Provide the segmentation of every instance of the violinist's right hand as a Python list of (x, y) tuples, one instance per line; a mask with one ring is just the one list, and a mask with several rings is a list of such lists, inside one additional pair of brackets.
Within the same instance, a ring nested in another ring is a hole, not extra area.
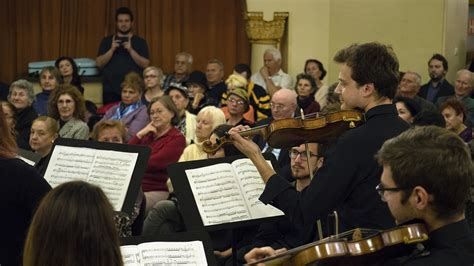
[(247, 130), (251, 127), (247, 126), (244, 126), (240, 125), (230, 129), (228, 132), (233, 141), (234, 146), (249, 158), (253, 159), (255, 155), (260, 155), (261, 151), (258, 145), (251, 140), (248, 139), (243, 137), (238, 133), (241, 131)]
[[(287, 251), (286, 247), (281, 249), (275, 250), (269, 246), (265, 246), (267, 247), (253, 248), (250, 252), (246, 253), (244, 257), (247, 263), (252, 263), (270, 256), (273, 256), (279, 254), (279, 253)], [(260, 263), (256, 265), (259, 266), (265, 265), (264, 263)]]

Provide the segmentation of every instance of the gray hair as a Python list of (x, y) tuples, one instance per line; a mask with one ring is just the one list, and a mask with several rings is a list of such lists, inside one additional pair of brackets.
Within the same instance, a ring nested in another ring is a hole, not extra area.
[(415, 76), (415, 82), (418, 84), (416, 85), (421, 85), (421, 75), (419, 73), (412, 71), (406, 71), (404, 75), (409, 74), (411, 74)]
[(458, 77), (464, 74), (469, 75), (470, 79), (469, 84), (471, 87), (474, 85), (474, 73), (466, 69), (462, 69), (458, 71), (457, 72), (456, 78), (460, 78)]
[(21, 89), (26, 90), (29, 101), (32, 103), (35, 101), (35, 96), (32, 83), (29, 82), (29, 81), (22, 79), (15, 81), (11, 84), (9, 89), (8, 100), (10, 101), (13, 88), (17, 88)]
[(162, 69), (158, 67), (154, 66), (149, 66), (143, 70), (143, 79), (145, 79), (145, 76), (147, 72), (152, 71), (156, 71), (158, 79), (159, 79), (159, 85), (162, 86), (164, 82), (164, 77)]
[(278, 49), (274, 48), (269, 48), (265, 50), (264, 54), (267, 54), (268, 53), (272, 55), (274, 60), (277, 61), (281, 60), (282, 58), (281, 53)]
[(218, 59), (212, 59), (208, 61), (207, 64), (207, 65), (212, 64), (217, 64), (222, 71), (224, 70), (224, 66), (223, 62)]
[(192, 65), (193, 63), (193, 57), (190, 53), (186, 52), (178, 52), (180, 53), (176, 54), (175, 59), (176, 59), (180, 56), (185, 56), (187, 58), (188, 64)]

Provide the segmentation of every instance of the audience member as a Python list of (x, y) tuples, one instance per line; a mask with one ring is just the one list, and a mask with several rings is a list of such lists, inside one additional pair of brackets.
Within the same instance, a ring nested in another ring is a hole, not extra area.
[(219, 59), (213, 59), (208, 61), (206, 69), (206, 75), (207, 83), (209, 87), (209, 96), (213, 98), (217, 103), (218, 107), (224, 93), (227, 91), (227, 87), (223, 80), (224, 74), (224, 65)]
[(100, 266), (123, 265), (118, 236), (113, 221), (113, 208), (103, 191), (98, 187), (82, 181), (74, 181), (59, 185), (45, 196), (32, 220), (26, 241), (23, 261), (23, 265), (28, 266), (51, 265), (95, 265)]
[(316, 92), (317, 88), (316, 82), (312, 76), (308, 74), (298, 74), (297, 79), (295, 90), (297, 94), (298, 114), (300, 109), (303, 109), (303, 114), (312, 114), (320, 111), (320, 104), (316, 101), (314, 96)]
[(4, 229), (0, 243), (0, 264), (5, 265), (21, 265), (21, 256), (27, 229), (38, 203), (45, 194), (51, 189), (47, 182), (42, 178), (34, 168), (21, 160), (16, 158), (17, 154), (17, 148), (13, 137), (7, 124), (2, 108), (0, 108), (0, 168), (2, 172), (2, 178), (0, 178), (0, 208), (3, 214), (0, 224)]
[(121, 7), (116, 10), (116, 31), (113, 35), (106, 37), (101, 41), (96, 60), (96, 64), (102, 71), (103, 97), (103, 103), (105, 104), (119, 101), (121, 85), (126, 74), (132, 72), (142, 73), (144, 68), (149, 65), (149, 54), (147, 44), (145, 40), (132, 33), (132, 29), (134, 18), (130, 9), (126, 7)]
[(70, 84), (75, 86), (82, 93), (80, 94), (84, 94), (84, 90), (80, 77), (79, 70), (77, 65), (73, 59), (69, 57), (62, 56), (55, 61), (55, 67), (59, 70), (63, 80), (64, 84)]
[(234, 88), (228, 92), (227, 104), (227, 108), (229, 116), (227, 118), (227, 124), (235, 126), (240, 125), (252, 126), (254, 123), (248, 120), (243, 115), (248, 112), (250, 108), (248, 96), (247, 92), (245, 88)]
[(260, 70), (260, 71), (252, 75), (251, 80), (265, 89), (271, 97), (277, 90), (283, 88), (292, 88), (293, 86), (292, 78), (281, 69), (282, 62), (282, 58), (281, 53), (278, 49), (274, 48), (269, 48), (265, 50), (263, 58), (264, 60), (264, 66)]
[(462, 103), (458, 100), (453, 98), (447, 100), (440, 106), (440, 110), (445, 120), (447, 129), (454, 132), (460, 136), (466, 143), (472, 140), (472, 127), (465, 125), (466, 112)]
[(191, 102), (188, 107), (188, 111), (193, 114), (197, 114), (203, 107), (210, 106), (216, 106), (217, 108), (219, 102), (215, 98), (211, 97), (207, 83), (206, 74), (200, 71), (193, 71), (185, 85), (188, 89), (188, 94)]
[(186, 146), (192, 143), (195, 137), (196, 119), (196, 115), (190, 113), (187, 109), (189, 105), (189, 96), (188, 89), (184, 86), (177, 83), (172, 83), (168, 89), (165, 93), (170, 96), (174, 103), (178, 111), (179, 116), (180, 120), (179, 124), (176, 126), (181, 133), (185, 136), (186, 140)]
[(153, 66), (148, 66), (143, 72), (143, 77), (145, 84), (145, 91), (142, 97), (142, 102), (146, 107), (152, 99), (156, 97), (160, 97), (164, 95), (164, 91), (161, 87), (163, 83), (163, 73), (161, 69), (157, 67)]
[(121, 121), (115, 120), (102, 120), (95, 125), (90, 135), (90, 139), (101, 142), (118, 143), (126, 143), (127, 136), (127, 132), (125, 127)]
[(119, 120), (123, 123), (127, 130), (127, 140), (147, 125), (149, 122), (148, 116), (146, 112), (147, 108), (142, 101), (142, 96), (144, 88), (144, 82), (140, 75), (134, 72), (131, 72), (126, 75), (122, 84), (121, 102), (109, 109), (104, 116), (102, 120)]
[(18, 133), (17, 142), (20, 148), (29, 150), (30, 148), (28, 144), (29, 138), (29, 133), (31, 126), (33, 120), (38, 117), (36, 110), (32, 106), (35, 100), (35, 97), (32, 84), (25, 80), (21, 79), (13, 82), (10, 86), (8, 97), (8, 101), (14, 105), (16, 109), (16, 132)]
[(129, 144), (144, 145), (151, 147), (151, 152), (147, 167), (142, 181), (142, 185), (146, 200), (146, 212), (154, 206), (157, 202), (168, 198), (168, 190), (166, 184), (168, 177), (166, 169), (169, 164), (177, 162), (183, 151), (186, 145), (185, 137), (175, 127), (179, 122), (179, 115), (176, 107), (170, 97), (166, 95), (152, 100), (148, 108), (148, 112), (151, 122), (129, 140)]
[(34, 120), (31, 129), (30, 138), (29, 142), (32, 150), (42, 157), (34, 166), (43, 177), (45, 173), (51, 156), (52, 149), (54, 142), (59, 136), (59, 126), (56, 120), (50, 117), (45, 116), (41, 116)]
[(425, 110), (436, 111), (437, 109), (433, 103), (426, 100), (418, 95), (421, 85), (421, 77), (418, 73), (411, 71), (406, 71), (402, 76), (397, 92), (397, 96), (400, 96), (412, 99), (413, 100), (420, 105), (422, 111)]
[(422, 85), (418, 94), (419, 96), (433, 103), (436, 103), (439, 97), (445, 96), (449, 96), (454, 94), (454, 89), (452, 85), (445, 79), (448, 69), (448, 62), (444, 56), (440, 54), (434, 54), (428, 62), (428, 67), (430, 79), (429, 83)]
[(175, 56), (174, 73), (167, 75), (164, 81), (163, 86), (163, 90), (166, 92), (172, 83), (183, 85), (185, 85), (189, 77), (189, 75), (192, 70), (193, 59), (192, 55), (186, 52), (180, 52)]
[(48, 112), (49, 116), (57, 120), (58, 120), (60, 127), (59, 136), (63, 138), (81, 139), (86, 140), (89, 136), (89, 129), (87, 125), (84, 121), (85, 117), (85, 105), (83, 97), (74, 85), (67, 84), (59, 86), (52, 94), (48, 102)]
[(16, 109), (12, 103), (5, 101), (0, 101), (0, 106), (2, 107), (5, 118), (7, 122), (7, 125), (10, 130), (10, 132), (14, 137), (16, 139), (16, 143), (19, 148), (27, 150), (31, 149), (27, 142), (26, 142), (21, 138), (16, 129), (16, 125), (17, 115)]
[(36, 99), (33, 106), (36, 111), (38, 115), (48, 115), (48, 102), (50, 94), (54, 91), (59, 84), (62, 84), (62, 78), (60, 73), (58, 69), (52, 66), (48, 66), (43, 68), (40, 73), (40, 84), (42, 91), (36, 95)]
[(415, 116), (421, 111), (421, 107), (419, 106), (417, 102), (416, 102), (410, 98), (399, 96), (398, 96), (393, 99), (393, 103), (397, 104), (396, 105), (399, 116), (401, 118), (410, 124), (412, 123)]
[[(226, 92), (222, 94), (221, 103), (221, 109), (224, 113), (226, 117), (226, 120), (229, 116), (229, 112), (227, 104), (228, 96), (229, 92), (233, 90), (238, 88), (243, 89), (247, 92), (248, 97), (250, 97), (248, 93), (247, 86), (247, 79), (241, 75), (237, 74), (231, 74), (226, 80), (225, 82), (227, 86), (227, 90)], [(253, 106), (251, 106), (249, 101), (249, 107), (248, 111), (244, 113), (243, 117), (247, 120), (252, 122), (253, 124), (255, 121), (255, 114)], [(248, 99), (250, 102), (250, 98)]]
[(446, 127), (446, 122), (443, 116), (439, 111), (435, 110), (435, 111), (426, 110), (418, 113), (414, 118), (412, 124), (414, 126), (423, 126), (432, 125), (444, 128)]
[(323, 80), (326, 75), (326, 71), (323, 65), (319, 60), (313, 59), (308, 59), (305, 63), (304, 69), (304, 73), (311, 75), (314, 79), (316, 83), (317, 87), (316, 93), (314, 95), (315, 100), (319, 103), (321, 110), (325, 107), (327, 103), (327, 98), (328, 90), (329, 86), (324, 83), (323, 84)]

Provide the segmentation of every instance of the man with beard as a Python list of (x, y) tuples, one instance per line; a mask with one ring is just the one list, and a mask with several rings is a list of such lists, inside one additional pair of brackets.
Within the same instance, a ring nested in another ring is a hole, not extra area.
[(445, 76), (448, 70), (448, 63), (445, 57), (440, 54), (434, 54), (428, 62), (428, 66), (430, 81), (422, 86), (418, 94), (421, 97), (435, 104), (439, 97), (445, 96), (449, 96), (454, 94), (454, 89), (452, 85), (446, 80), (445, 81)]
[(141, 74), (145, 68), (149, 65), (149, 56), (148, 47), (146, 41), (132, 33), (133, 19), (133, 15), (130, 9), (126, 7), (121, 7), (116, 10), (116, 33), (110, 36), (104, 38), (101, 42), (96, 60), (96, 64), (102, 71), (103, 95), (103, 104), (121, 101), (121, 84), (126, 74), (133, 71)]

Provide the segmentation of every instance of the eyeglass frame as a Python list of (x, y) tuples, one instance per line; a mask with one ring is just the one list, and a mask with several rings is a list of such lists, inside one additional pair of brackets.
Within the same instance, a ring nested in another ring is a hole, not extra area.
[[(294, 149), (290, 149), (289, 151), (289, 155), (290, 159), (296, 159), (299, 155), (301, 161), (306, 161), (308, 160), (306, 151), (300, 152)], [(315, 157), (317, 158), (321, 156), (319, 154), (315, 154), (311, 152), (310, 153), (310, 157)], [(295, 154), (297, 155), (293, 155), (293, 154), (297, 153)], [(292, 157), (294, 156), (294, 158)]]
[(241, 106), (245, 104), (245, 101), (241, 99), (230, 98), (230, 97), (226, 100), (230, 103), (235, 104)]
[(413, 187), (400, 187), (386, 188), (382, 186), (382, 183), (379, 183), (375, 188), (375, 189), (381, 198), (384, 199), (384, 195), (385, 191), (397, 192), (406, 190), (413, 189)]
[(280, 103), (276, 103), (270, 102), (270, 107), (271, 109), (280, 110), (286, 109), (288, 107), (285, 105)]

